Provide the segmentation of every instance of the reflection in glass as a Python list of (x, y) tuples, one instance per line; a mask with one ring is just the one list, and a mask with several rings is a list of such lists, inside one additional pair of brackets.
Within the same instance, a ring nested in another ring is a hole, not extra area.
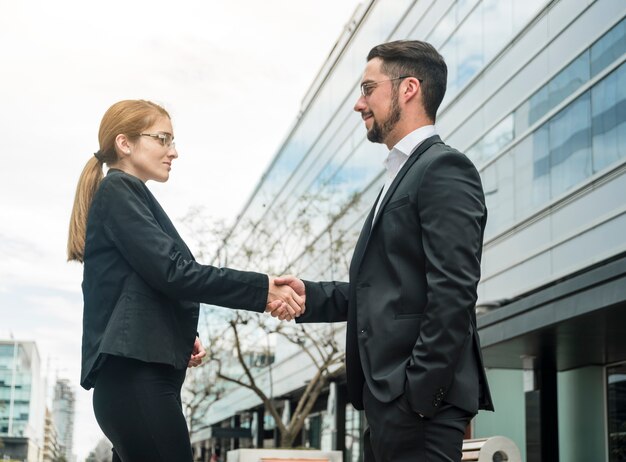
[(484, 60), (488, 61), (495, 56), (510, 39), (513, 32), (513, 0), (483, 0), (482, 5), (483, 12), (484, 36)]
[(514, 0), (512, 4), (513, 8), (513, 20), (514, 32), (516, 33), (528, 24), (528, 23), (539, 11), (542, 7), (549, 2), (546, 0), (526, 0), (522, 1)]
[(469, 15), (465, 21), (459, 28), (456, 34), (458, 51), (458, 55), (457, 80), (456, 86), (459, 91), (477, 74), (484, 64), (483, 39), (482, 12), (482, 8), (477, 8)]
[(478, 0), (456, 0), (456, 17), (457, 23), (460, 23), (463, 19), (469, 12), (473, 6), (477, 3)]
[(363, 413), (355, 409), (351, 404), (347, 404), (345, 412), (345, 432), (346, 462), (361, 462), (363, 459), (363, 451), (362, 436), (364, 424), (364, 418)]
[(510, 114), (493, 128), (467, 151), (467, 156), (473, 161), (475, 165), (480, 166), (492, 158), (514, 139), (514, 135), (513, 118), (513, 114)]
[[(516, 148), (516, 155), (520, 156), (528, 156), (528, 159), (532, 161), (532, 174), (528, 186), (530, 189), (530, 193), (525, 204), (520, 203), (518, 207), (520, 215), (523, 209), (532, 210), (542, 205), (547, 203), (550, 199), (551, 180), (549, 166), (548, 133), (548, 127), (546, 123), (536, 131)], [(522, 163), (521, 158), (518, 163)], [(517, 184), (521, 184), (520, 180)], [(518, 165), (517, 158), (516, 165)]]
[[(456, 17), (456, 5), (454, 2), (448, 11), (439, 22), (427, 38), (427, 41), (437, 49), (439, 49), (452, 33), (457, 24)], [(411, 38), (420, 39), (420, 37), (409, 37)]]
[(624, 19), (615, 26), (591, 47), (591, 75), (594, 76), (626, 52), (626, 19)]
[(607, 415), (608, 419), (609, 459), (610, 462), (622, 462), (626, 461), (626, 364), (622, 364), (614, 367), (607, 368)]
[(591, 135), (590, 100), (590, 93), (586, 92), (551, 120), (549, 126), (550, 164), (551, 184), (552, 188), (551, 195), (555, 197), (590, 176), (592, 172), (591, 161)]
[(593, 166), (594, 172), (598, 171), (622, 158), (626, 157), (626, 64), (622, 64), (619, 68), (596, 85), (592, 90), (591, 96), (592, 100), (592, 132), (593, 154)]
[(549, 110), (559, 104), (576, 90), (589, 80), (590, 76), (589, 71), (589, 51), (587, 50), (580, 55), (573, 61), (556, 75), (548, 84), (549, 98), (548, 104)]
[(528, 119), (527, 126), (531, 125), (538, 120), (549, 111), (550, 107), (549, 102), (549, 94), (548, 85), (544, 86), (529, 98), (528, 103)]

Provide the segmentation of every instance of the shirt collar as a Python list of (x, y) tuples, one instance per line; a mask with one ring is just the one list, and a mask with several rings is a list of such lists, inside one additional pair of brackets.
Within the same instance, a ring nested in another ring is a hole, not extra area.
[(426, 139), (436, 134), (436, 129), (434, 125), (425, 125), (409, 133), (393, 147), (408, 157), (415, 149), (418, 146)]
[(384, 162), (384, 165), (389, 174), (393, 176), (397, 173), (413, 151), (426, 139), (436, 134), (436, 129), (434, 125), (425, 125), (409, 133), (403, 138), (392, 148)]

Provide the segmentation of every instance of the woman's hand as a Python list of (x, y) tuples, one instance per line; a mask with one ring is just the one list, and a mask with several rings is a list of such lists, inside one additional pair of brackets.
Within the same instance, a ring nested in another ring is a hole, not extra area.
[(188, 363), (188, 368), (199, 366), (202, 362), (203, 359), (206, 355), (206, 351), (201, 342), (198, 336), (195, 340), (194, 345), (190, 359)]
[(304, 305), (305, 301), (304, 297), (299, 295), (288, 285), (277, 285), (274, 278), (269, 277), (269, 285), (266, 311), (272, 312), (278, 309), (282, 310), (284, 313), (284, 317), (279, 317), (279, 319), (285, 319), (290, 320), (301, 315), (305, 309)]

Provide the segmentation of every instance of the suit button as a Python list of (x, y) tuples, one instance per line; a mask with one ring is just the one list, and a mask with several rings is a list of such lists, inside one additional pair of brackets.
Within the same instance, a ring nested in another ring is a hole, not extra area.
[(360, 330), (360, 333), (363, 334), (367, 333), (367, 330), (368, 329), (364, 328)]

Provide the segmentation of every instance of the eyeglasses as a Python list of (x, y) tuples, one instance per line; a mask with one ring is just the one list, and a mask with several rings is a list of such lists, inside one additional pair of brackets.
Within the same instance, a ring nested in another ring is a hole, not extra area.
[[(410, 75), (404, 75), (399, 77), (395, 78), (371, 82), (365, 82), (360, 85), (361, 95), (366, 98), (370, 96), (375, 88), (381, 83), (389, 81), (401, 80), (410, 77), (414, 77)], [(423, 80), (418, 78), (418, 80), (421, 84)]]
[(164, 132), (154, 134), (146, 133), (140, 133), (139, 136), (147, 136), (159, 140), (162, 146), (170, 148), (175, 146), (174, 138), (172, 134)]

